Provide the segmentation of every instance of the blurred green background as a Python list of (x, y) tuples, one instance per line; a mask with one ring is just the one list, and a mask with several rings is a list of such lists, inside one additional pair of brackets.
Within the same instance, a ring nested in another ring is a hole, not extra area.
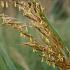
[[(15, 30), (10, 27), (6, 26), (2, 26), (2, 24), (1, 26), (2, 20), (0, 16), (0, 70), (58, 70), (56, 66), (56, 68), (54, 68), (51, 66), (47, 65), (47, 63), (43, 62), (41, 62), (41, 57), (37, 54), (39, 53), (33, 53), (32, 48), (24, 46), (17, 45), (22, 42), (23, 42), (23, 39), (19, 37), (19, 33), (15, 31)], [(70, 0), (40, 0), (40, 1), (42, 5), (45, 9), (45, 14), (53, 28), (55, 29), (63, 41), (65, 46), (66, 48), (67, 46), (69, 50), (70, 49), (69, 45), (70, 47)], [(23, 17), (21, 12), (18, 11), (18, 8), (15, 8), (12, 6), (13, 0), (10, 0), (12, 2), (9, 4), (9, 8), (4, 8), (6, 7), (2, 8), (0, 5), (0, 13), (5, 13), (5, 14), (15, 18), (19, 21), (23, 23), (23, 22), (27, 22), (25, 17)], [(37, 32), (36, 35), (38, 35)], [(10, 1), (8, 0), (6, 0), (8, 1)]]

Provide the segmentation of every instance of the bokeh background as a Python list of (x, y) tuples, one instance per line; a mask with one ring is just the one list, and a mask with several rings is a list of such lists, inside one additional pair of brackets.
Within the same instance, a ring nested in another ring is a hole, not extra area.
[[(19, 45), (18, 44), (24, 41), (23, 40), (23, 39), (19, 37), (19, 33), (15, 31), (15, 30), (10, 27), (6, 26), (2, 26), (1, 23), (2, 25), (2, 20), (0, 16), (0, 70), (58, 70), (57, 66), (56, 68), (54, 68), (46, 63), (45, 62), (41, 62), (41, 57), (37, 54), (39, 53), (33, 53), (32, 48)], [(67, 47), (69, 50), (70, 48), (70, 0), (39, 0), (45, 11), (44, 14), (45, 12), (46, 17), (47, 17), (49, 22), (52, 26), (57, 32), (63, 41), (66, 48)], [(0, 6), (0, 13), (5, 13), (5, 14), (17, 19), (18, 21), (23, 22), (27, 22), (25, 17), (23, 17), (21, 11), (20, 13), (17, 7), (16, 9), (13, 5), (13, 0), (0, 0), (1, 1), (5, 1), (3, 2), (7, 1), (10, 3), (8, 4), (9, 6), (8, 8), (4, 7), (4, 8), (1, 7), (1, 3)], [(36, 35), (38, 35), (37, 32)], [(33, 32), (32, 34), (34, 34)]]

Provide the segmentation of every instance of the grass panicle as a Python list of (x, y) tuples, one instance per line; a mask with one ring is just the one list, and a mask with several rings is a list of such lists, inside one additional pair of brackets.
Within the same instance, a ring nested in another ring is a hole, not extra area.
[[(57, 35), (55, 31), (51, 25), (49, 23), (46, 17), (45, 16), (44, 11), (41, 5), (41, 4), (38, 3), (34, 0), (30, 0), (32, 1), (17, 1), (19, 2), (14, 1), (14, 6), (17, 7), (18, 7), (19, 11), (21, 11), (23, 14), (23, 16), (27, 17), (28, 21), (29, 19), (29, 24), (31, 25), (26, 24), (25, 26), (23, 22), (23, 25), (22, 25), (14, 19), (12, 19), (12, 18), (5, 15), (2, 16), (3, 21), (3, 25), (7, 25), (13, 28), (18, 32), (19, 32), (21, 38), (22, 37), (23, 39), (26, 38), (29, 40), (26, 42), (19, 45), (23, 45), (24, 47), (24, 45), (32, 47), (34, 52), (40, 51), (39, 52), (41, 53), (42, 61), (43, 63), (43, 61), (54, 67), (56, 66), (60, 69), (65, 70), (70, 69), (70, 65), (69, 61), (70, 57), (69, 51), (65, 48), (59, 36), (60, 35)], [(37, 38), (28, 32), (29, 31), (28, 28), (33, 28), (39, 33), (40, 37), (41, 41), (42, 39), (42, 45), (40, 42)], [(2, 7), (4, 7), (4, 2), (2, 1), (0, 1)], [(66, 55), (65, 51), (65, 50), (68, 51), (68, 55)], [(8, 3), (6, 1), (6, 7), (8, 7)], [(66, 58), (65, 55), (67, 56)]]

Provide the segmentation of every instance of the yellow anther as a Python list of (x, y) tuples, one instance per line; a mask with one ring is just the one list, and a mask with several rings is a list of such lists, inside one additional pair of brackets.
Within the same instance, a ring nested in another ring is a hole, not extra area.
[(41, 24), (43, 24), (42, 20), (40, 23)]
[(1, 1), (1, 6), (4, 7), (4, 3), (5, 2)]
[(60, 61), (63, 61), (63, 58), (59, 53), (58, 57)]
[(22, 33), (20, 33), (20, 37), (24, 37), (26, 36)]
[(42, 56), (41, 62), (45, 61), (44, 60), (44, 58)]
[(61, 70), (62, 70), (62, 68), (58, 68)]
[(19, 7), (19, 11), (21, 11), (21, 7), (19, 5), (18, 9)]
[(33, 48), (33, 52), (37, 52), (37, 50)]
[(54, 63), (52, 64), (53, 68), (55, 68), (55, 64)]
[(58, 58), (61, 59), (61, 55), (59, 53)]
[(26, 26), (26, 32), (28, 32), (28, 28)]
[(48, 48), (48, 51), (52, 52), (53, 51), (52, 48)]
[(14, 4), (15, 8), (17, 5), (15, 1)]
[(6, 2), (6, 8), (8, 8), (8, 2)]
[(23, 35), (24, 34), (20, 33), (20, 36), (23, 37)]
[(46, 60), (46, 63), (50, 66), (51, 65), (49, 61)]
[(46, 53), (42, 52), (42, 56), (45, 56), (45, 54)]
[(49, 59), (51, 57), (49, 53)]
[(61, 58), (61, 61), (63, 61), (63, 58)]
[(49, 61), (48, 63), (49, 67), (51, 65)]
[(43, 33), (42, 35), (41, 33), (42, 37), (43, 39), (44, 37)]
[(32, 42), (32, 37), (30, 37), (30, 42)]
[(46, 36), (45, 40), (48, 44), (49, 42), (49, 41), (47, 37)]

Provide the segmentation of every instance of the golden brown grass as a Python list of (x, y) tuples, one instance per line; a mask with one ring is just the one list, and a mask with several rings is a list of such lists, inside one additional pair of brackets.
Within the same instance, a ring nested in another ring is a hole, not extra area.
[[(29, 25), (24, 25), (24, 24), (22, 25), (18, 23), (20, 22), (18, 22), (14, 19), (12, 19), (12, 18), (5, 15), (2, 16), (3, 20), (3, 25), (7, 25), (10, 26), (19, 32), (20, 36), (20, 37), (25, 38), (26, 38), (29, 40), (25, 43), (19, 44), (24, 46), (25, 45), (26, 45), (30, 46), (34, 49), (32, 50), (37, 52), (38, 50), (41, 54), (42, 58), (42, 62), (44, 61), (50, 65), (54, 66), (53, 67), (57, 66), (59, 69), (66, 70), (70, 69), (70, 59), (69, 61), (70, 57), (70, 54), (67, 48), (65, 48), (60, 38), (56, 33), (55, 31), (50, 25), (47, 20), (47, 19), (44, 14), (44, 10), (40, 4), (35, 1), (31, 0), (32, 1), (23, 1), (13, 2), (15, 3), (15, 7), (17, 6), (19, 9), (19, 11), (22, 11), (23, 15), (23, 16), (27, 17), (28, 20), (29, 18)], [(40, 43), (40, 41), (31, 34), (27, 32), (28, 30), (28, 28), (34, 28), (39, 34), (42, 41), (42, 43)], [(67, 56), (65, 52), (66, 51), (68, 52)], [(2, 3), (2, 7), (4, 6), (2, 1), (1, 5)], [(26, 32), (24, 31), (26, 28)], [(7, 5), (6, 5), (7, 7), (9, 6)]]

